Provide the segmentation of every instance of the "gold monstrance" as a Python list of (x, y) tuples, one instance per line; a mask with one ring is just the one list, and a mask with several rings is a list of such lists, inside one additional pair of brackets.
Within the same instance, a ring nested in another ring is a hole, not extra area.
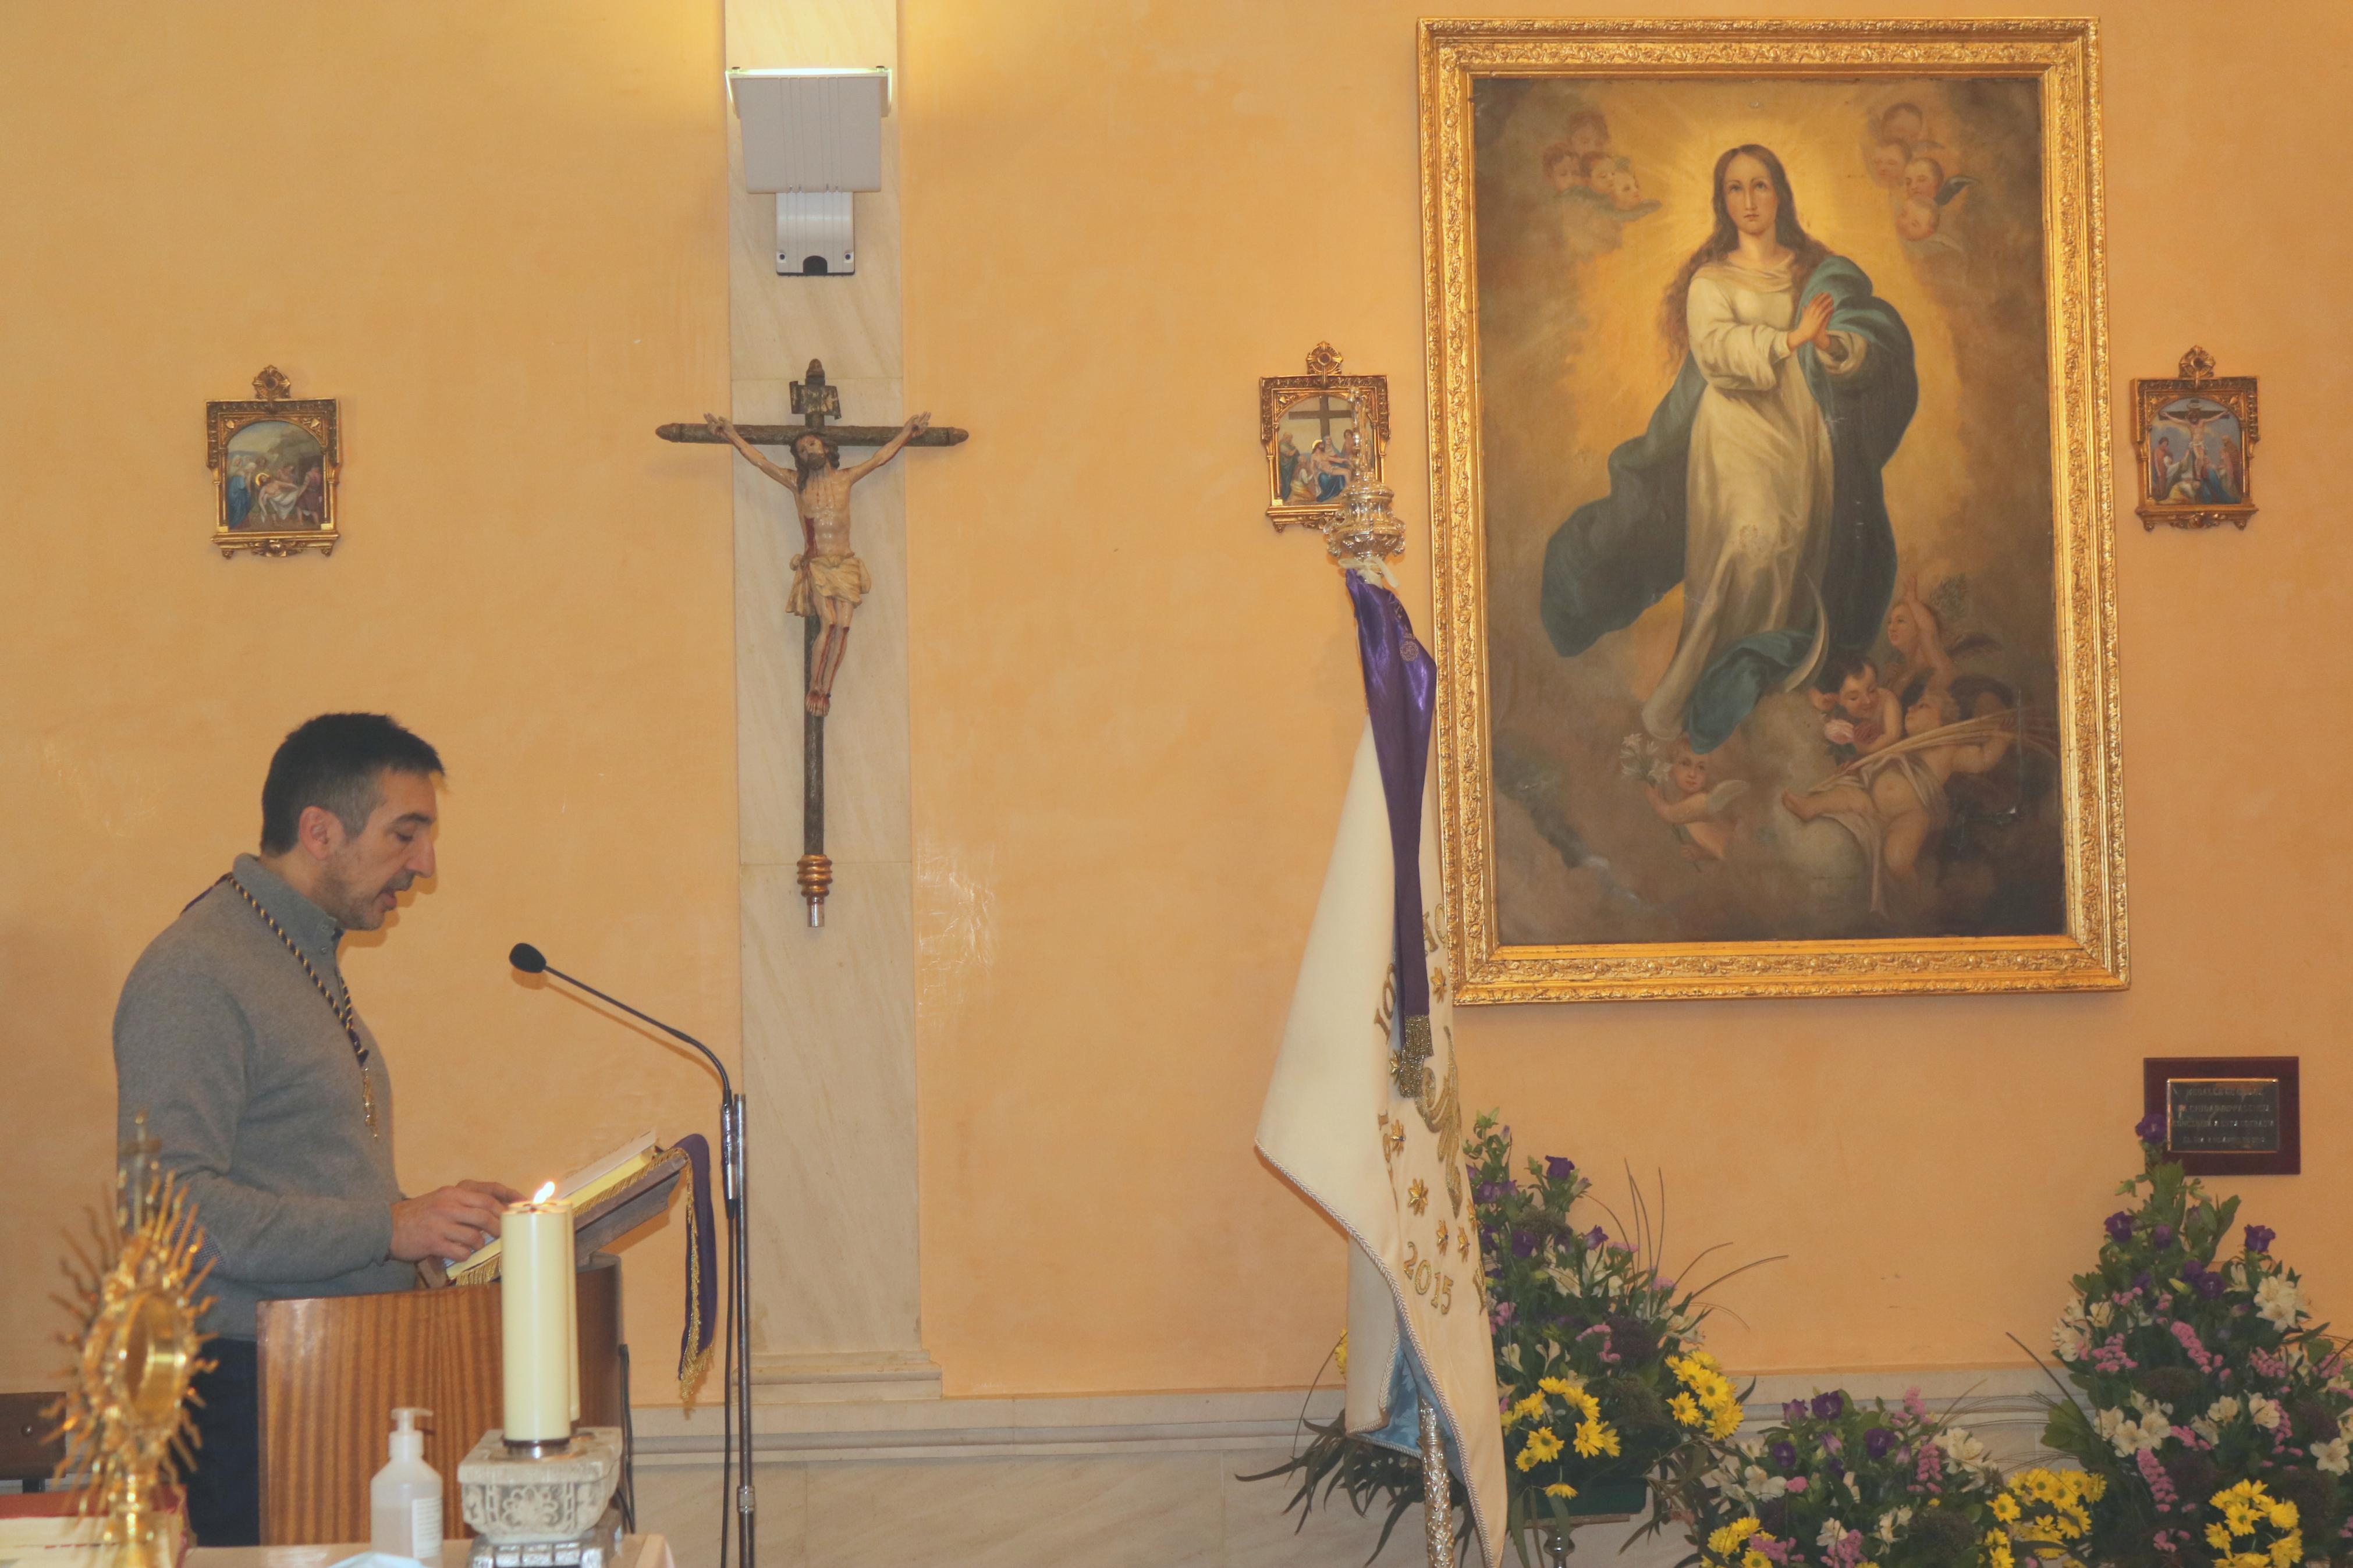
[(85, 1474), (82, 1512), (106, 1514), (100, 1543), (113, 1550), (113, 1568), (168, 1568), (171, 1554), (155, 1491), (191, 1467), (195, 1438), (185, 1408), (193, 1378), (214, 1365), (198, 1355), (210, 1338), (195, 1326), (211, 1300), (195, 1299), (211, 1264), (195, 1265), (205, 1237), (187, 1194), (157, 1164), (158, 1142), (147, 1135), (144, 1113), (136, 1118), (134, 1138), (120, 1149), (111, 1231), (90, 1220), (94, 1257), (69, 1235), (73, 1258), (62, 1265), (75, 1293), (66, 1304), (79, 1321), (79, 1332), (59, 1337), (77, 1354), (69, 1388), (57, 1407), (66, 1450), (57, 1475)]

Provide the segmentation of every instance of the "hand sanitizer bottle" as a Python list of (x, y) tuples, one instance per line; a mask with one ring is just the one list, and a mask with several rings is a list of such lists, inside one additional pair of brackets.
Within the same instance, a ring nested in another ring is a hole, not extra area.
[(431, 1415), (430, 1410), (403, 1406), (390, 1411), (394, 1426), (389, 1441), (389, 1462), (375, 1475), (371, 1483), (371, 1550), (376, 1552), (414, 1559), (429, 1565), (440, 1563), (443, 1542), (443, 1488), (438, 1473), (423, 1460), (423, 1433), (417, 1428), (416, 1420)]

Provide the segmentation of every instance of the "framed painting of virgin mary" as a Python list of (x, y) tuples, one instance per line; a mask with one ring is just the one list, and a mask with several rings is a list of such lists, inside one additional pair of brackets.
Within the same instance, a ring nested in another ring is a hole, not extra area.
[(1421, 25), (1422, 165), (1430, 371), (1440, 812), (1460, 1002), (2121, 988), (2126, 983), (2094, 37), (2090, 22), (1434, 21)]

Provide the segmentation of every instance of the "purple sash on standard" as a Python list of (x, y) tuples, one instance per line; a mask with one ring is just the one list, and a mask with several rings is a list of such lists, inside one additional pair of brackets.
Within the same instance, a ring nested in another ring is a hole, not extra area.
[(1420, 879), (1421, 808), (1434, 707), (1435, 663), (1414, 635), (1406, 609), (1392, 591), (1346, 571), (1343, 574), (1355, 609), (1367, 709), (1387, 805), (1395, 865), (1394, 947), (1400, 1025), (1399, 1089), (1409, 1096), (1419, 1094), (1421, 1068), (1430, 1051), (1429, 970), (1425, 963)]
[(693, 1388), (708, 1367), (718, 1320), (718, 1257), (711, 1181), (711, 1155), (707, 1140), (701, 1133), (689, 1133), (677, 1140), (675, 1146), (689, 1156), (692, 1192), (688, 1208), (688, 1246), (685, 1314), (678, 1369), (681, 1401), (691, 1403)]

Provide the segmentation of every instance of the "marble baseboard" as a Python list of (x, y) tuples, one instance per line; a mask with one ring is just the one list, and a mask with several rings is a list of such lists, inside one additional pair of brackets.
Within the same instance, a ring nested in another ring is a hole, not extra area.
[(943, 1390), (943, 1372), (925, 1352), (819, 1354), (754, 1354), (751, 1375), (754, 1405), (825, 1403), (839, 1404), (940, 1399)]
[[(1286, 1483), (1240, 1479), (1270, 1468), (1293, 1447), (1303, 1408), (1320, 1421), (1339, 1408), (1336, 1389), (1301, 1391), (759, 1405), (754, 1410), (761, 1562), (770, 1568), (848, 1568), (943, 1560), (987, 1565), (1085, 1563), (1111, 1568), (1356, 1568), (1371, 1555), (1386, 1518), (1357, 1516), (1343, 1498), (1320, 1500), (1303, 1524)], [(1953, 1409), (2006, 1466), (2035, 1455), (2048, 1384), (2031, 1370), (1926, 1371), (1890, 1369), (1760, 1377), (1747, 1402), (1750, 1423), (1769, 1426), (1785, 1402), (1831, 1386), (1893, 1404), (1915, 1386), (1933, 1410)], [(636, 1411), (640, 1525), (667, 1534), (681, 1568), (716, 1568), (721, 1430), (715, 1410), (687, 1416), (672, 1406)], [(1580, 1532), (1578, 1552), (1630, 1568), (1671, 1568), (1686, 1552), (1682, 1542), (1652, 1538), (1620, 1552), (1635, 1527), (1620, 1524)], [(1418, 1568), (1420, 1519), (1418, 1507), (1402, 1514), (1379, 1564)]]

